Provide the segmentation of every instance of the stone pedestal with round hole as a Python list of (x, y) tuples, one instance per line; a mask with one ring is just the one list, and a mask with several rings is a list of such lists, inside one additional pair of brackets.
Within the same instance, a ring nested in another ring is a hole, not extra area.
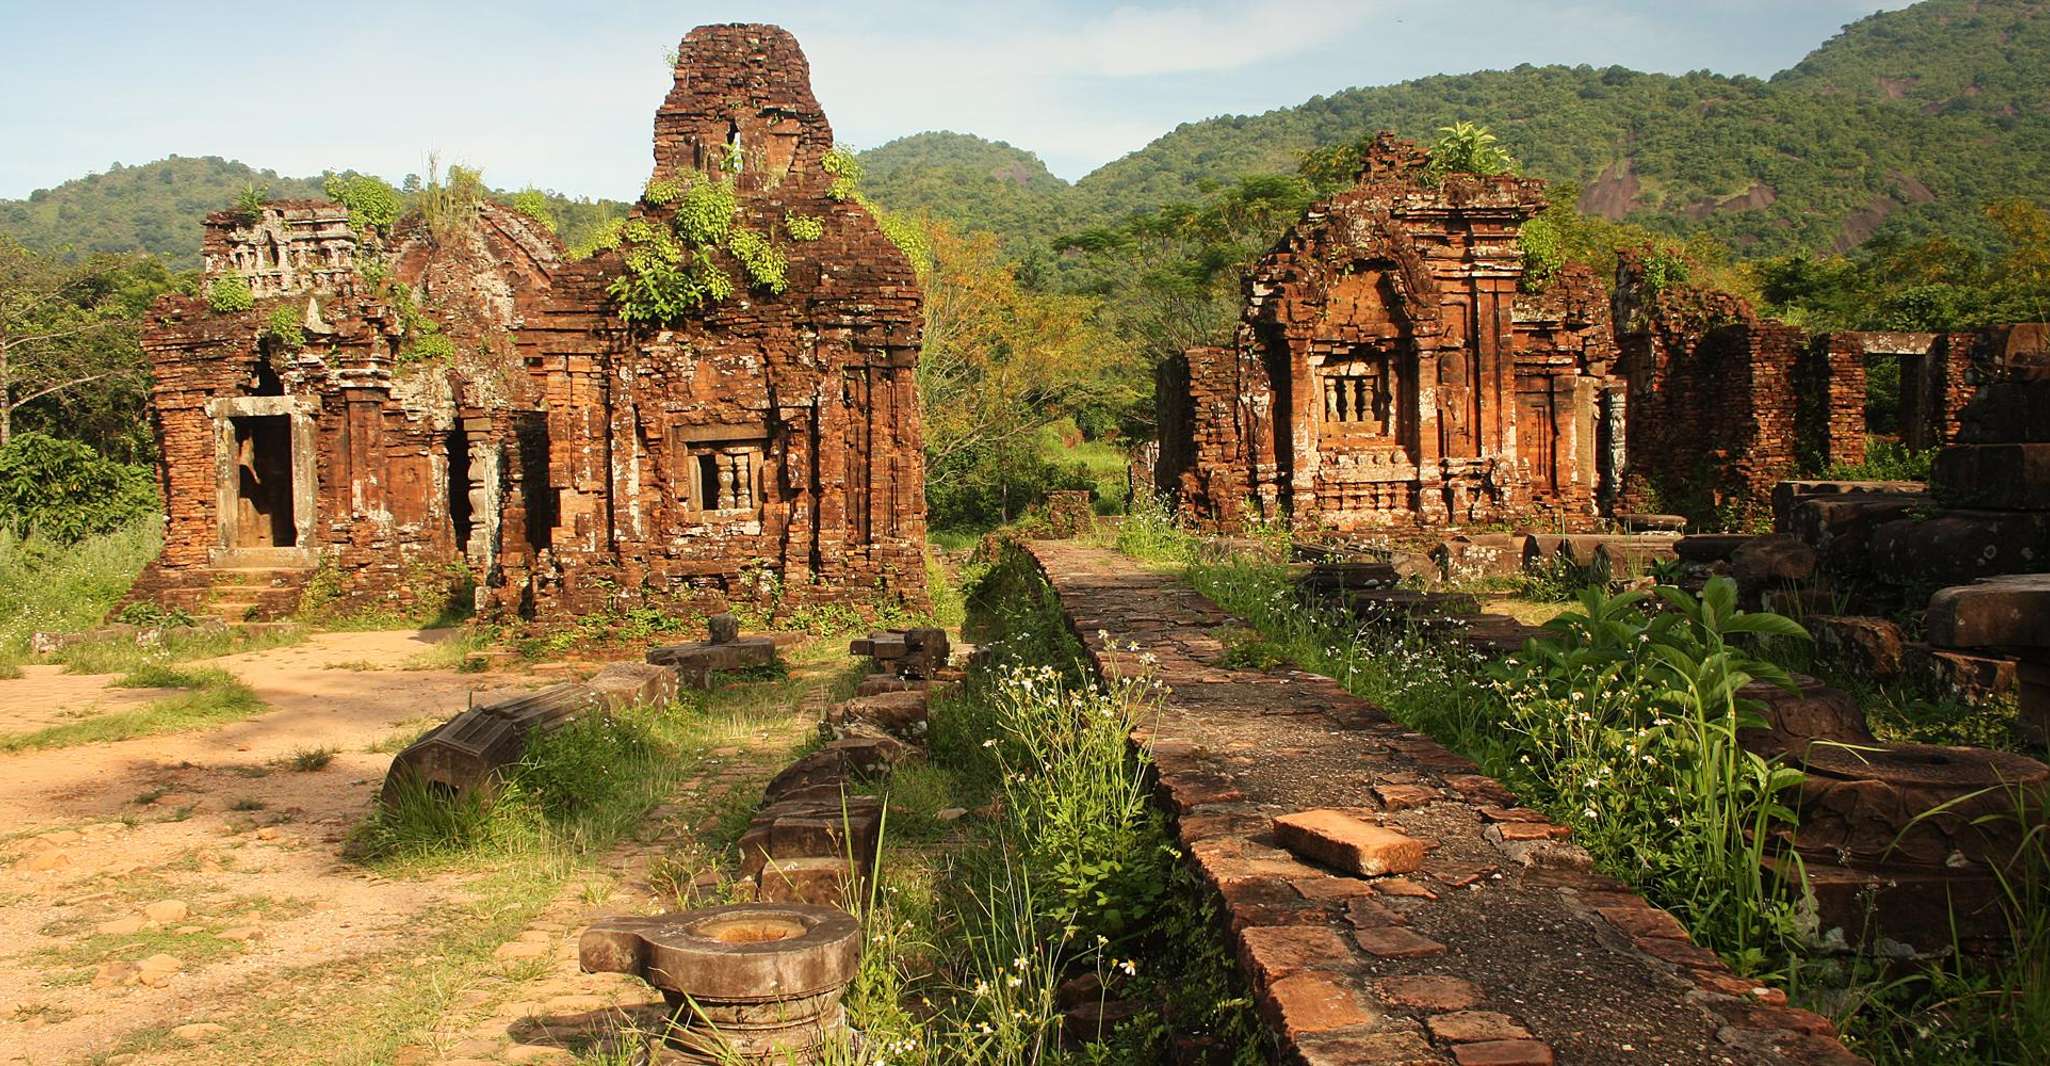
[(859, 964), (860, 936), (857, 920), (839, 909), (818, 905), (758, 903), (599, 921), (584, 931), (579, 943), (580, 965), (587, 972), (618, 972), (638, 976), (663, 994), (671, 1011), (666, 1043), (686, 1061), (808, 1064), (817, 1061), (823, 1050), (848, 1035), (841, 999)]

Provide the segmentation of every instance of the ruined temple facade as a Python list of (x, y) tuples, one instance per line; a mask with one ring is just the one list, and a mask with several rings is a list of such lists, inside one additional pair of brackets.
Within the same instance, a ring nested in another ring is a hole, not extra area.
[[(764, 237), (788, 258), (783, 290), (755, 284), (725, 249), (709, 251), (735, 291), (660, 325), (624, 322), (610, 287), (628, 269), (618, 249), (573, 261), (547, 226), (488, 200), (428, 219), (412, 213), (385, 230), (353, 223), (346, 207), (325, 201), (287, 201), (208, 217), (204, 252), (208, 291), (246, 283), (254, 306), (224, 313), (203, 297), (165, 297), (143, 343), (155, 372), (153, 410), (168, 517), (164, 551), (137, 584), (134, 598), (267, 616), (310, 600), (350, 609), (418, 610), (469, 586), (487, 615), (548, 619), (644, 605), (697, 609), (728, 602), (923, 601), (923, 451), (915, 377), (922, 309), (911, 264), (826, 171), (833, 133), (810, 88), (807, 62), (792, 36), (772, 26), (702, 26), (682, 41), (672, 89), (656, 114), (653, 179), (681, 183), (728, 181), (737, 195), (736, 224)], [(633, 217), (668, 228), (674, 208), (643, 201)], [(271, 326), (281, 306), (303, 321), (299, 337)], [(821, 223), (804, 236), (789, 232), (793, 217)]]
[(1355, 187), (1315, 206), (1251, 272), (1233, 345), (1191, 349), (1157, 371), (1161, 441), (1153, 486), (1198, 525), (1228, 529), (1267, 519), (1340, 532), (1518, 522), (1573, 528), (1626, 513), (1678, 513), (1703, 529), (1762, 524), (1776, 483), (1866, 458), (1868, 372), (1881, 358), (1899, 365), (1901, 441), (1916, 450), (1953, 443), (1985, 365), (2038, 335), (2041, 326), (2013, 326), (1967, 333), (1842, 332), (1817, 335), (1763, 318), (1739, 296), (1687, 284), (1648, 252), (1623, 254), (1612, 292), (1588, 270), (1568, 264), (1546, 279), (1527, 278), (1520, 230), (1545, 206), (1543, 182), (1510, 176), (1432, 175), (1425, 150), (1385, 133), (1370, 147)]
[(1197, 520), (1226, 527), (1254, 517), (1337, 529), (1456, 525), (1544, 515), (1593, 516), (1617, 485), (1624, 383), (1617, 373), (1607, 291), (1591, 273), (1569, 266), (1538, 293), (1527, 292), (1519, 230), (1545, 206), (1542, 182), (1510, 176), (1431, 175), (1426, 151), (1385, 133), (1370, 149), (1355, 187), (1315, 206), (1250, 273), (1242, 318), (1232, 347), (1194, 349), (1162, 368), (1158, 384), (1163, 440), (1156, 480)]

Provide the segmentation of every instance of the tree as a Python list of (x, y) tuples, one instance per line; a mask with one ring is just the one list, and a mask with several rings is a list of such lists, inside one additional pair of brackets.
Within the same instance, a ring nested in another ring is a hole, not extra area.
[[(135, 334), (149, 301), (178, 282), (167, 270), (145, 257), (99, 254), (73, 264), (37, 254), (0, 235), (0, 447), (12, 438), (19, 417), (37, 405), (49, 406), (80, 398), (90, 385), (96, 400), (126, 395), (139, 401), (146, 374)], [(140, 414), (139, 405), (116, 419), (131, 431)]]
[(1007, 517), (1035, 501), (1058, 476), (1041, 452), (1042, 429), (1086, 406), (1130, 359), (1128, 346), (1097, 320), (1098, 302), (1085, 296), (1031, 292), (1020, 286), (1014, 268), (1004, 262), (997, 237), (990, 234), (961, 235), (945, 224), (924, 223), (930, 259), (918, 264), (925, 295), (924, 348), (917, 373), (924, 413), (928, 487), (936, 526), (957, 525)]

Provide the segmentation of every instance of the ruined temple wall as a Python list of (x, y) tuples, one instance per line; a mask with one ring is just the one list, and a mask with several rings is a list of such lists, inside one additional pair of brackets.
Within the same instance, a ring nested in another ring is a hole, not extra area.
[[(1863, 336), (1854, 334), (1828, 334), (1814, 337), (1801, 355), (1796, 378), (1799, 424), (1800, 449), (1818, 468), (1835, 464), (1854, 465), (1864, 462), (1866, 451), (1866, 420), (1868, 343)], [(1903, 374), (1904, 392), (1909, 384)]]
[(1266, 366), (1255, 356), (1237, 347), (1190, 348), (1162, 378), (1163, 387), (1180, 389), (1180, 396), (1169, 401), (1181, 414), (1177, 421), (1186, 431), (1177, 435), (1171, 449), (1164, 444), (1160, 470), (1175, 479), (1160, 486), (1175, 493), (1188, 517), (1209, 528), (1235, 530), (1251, 518), (1278, 518), (1278, 465), (1276, 455), (1275, 391)]
[[(1266, 366), (1272, 381), (1277, 496), (1297, 524), (1337, 527), (1467, 524), (1537, 514), (1590, 522), (1600, 505), (1604, 429), (1597, 416), (1616, 361), (1605, 291), (1592, 274), (1569, 268), (1545, 299), (1524, 293), (1519, 229), (1543, 204), (1542, 182), (1455, 174), (1427, 181), (1428, 152), (1385, 135), (1368, 154), (1358, 186), (1315, 206), (1250, 273), (1238, 349)], [(1244, 423), (1233, 411), (1206, 403), (1200, 369), (1189, 369), (1191, 439)], [(1225, 480), (1234, 457), (1189, 450), (1183, 483)], [(1259, 471), (1247, 468), (1238, 475), (1260, 485)], [(1163, 455), (1180, 463), (1179, 443)]]

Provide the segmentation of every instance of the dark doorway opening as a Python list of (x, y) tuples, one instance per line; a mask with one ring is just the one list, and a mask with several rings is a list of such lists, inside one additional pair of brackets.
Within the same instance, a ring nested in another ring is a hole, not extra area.
[(452, 525), (456, 549), (466, 557), (470, 555), (470, 544), (474, 526), (469, 439), (466, 431), (459, 424), (447, 436), (447, 505)]
[(235, 526), (235, 546), (249, 548), (286, 548), (296, 546), (297, 535), (293, 501), (291, 428), (289, 415), (234, 417), (232, 421), (236, 444), (237, 512)]

